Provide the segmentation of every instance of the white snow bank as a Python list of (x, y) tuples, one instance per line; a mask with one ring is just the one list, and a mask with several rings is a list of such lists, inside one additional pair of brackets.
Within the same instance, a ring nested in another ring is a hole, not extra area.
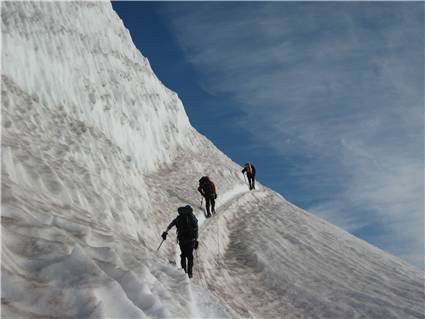
[(139, 168), (143, 170), (151, 170), (159, 167), (163, 163), (171, 163), (174, 153), (181, 147), (196, 150), (197, 140), (193, 130), (190, 125), (182, 104), (175, 93), (165, 88), (153, 73), (148, 62), (135, 47), (128, 32), (108, 2), (70, 3), (25, 2), (18, 5), (12, 2), (4, 2), (2, 6), (4, 13), (2, 19), (3, 50), (2, 55), (2, 73), (13, 80), (19, 88), (28, 93), (45, 108), (54, 112), (61, 110), (64, 117), (70, 115), (82, 121), (83, 128), (91, 127), (100, 131), (117, 146), (122, 150), (123, 154)]
[[(2, 310), (4, 318), (23, 317), (125, 318), (252, 317), (374, 317), (423, 318), (423, 273), (289, 204), (281, 197), (258, 184), (258, 190), (249, 192), (238, 166), (192, 128), (177, 95), (164, 87), (154, 75), (147, 60), (137, 51), (121, 21), (107, 2), (2, 2)], [(191, 204), (200, 220), (200, 247), (195, 256), (194, 279), (190, 282), (184, 272), (168, 262), (178, 260), (178, 249), (172, 233), (159, 251), (155, 251), (161, 241), (160, 234), (176, 215), (176, 207)], [(218, 187), (217, 215), (204, 221), (197, 188), (199, 177), (209, 175)]]

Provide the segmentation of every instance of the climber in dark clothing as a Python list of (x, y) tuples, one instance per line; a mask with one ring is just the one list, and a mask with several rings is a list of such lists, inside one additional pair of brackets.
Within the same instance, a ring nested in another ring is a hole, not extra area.
[(175, 225), (177, 229), (177, 237), (181, 252), (181, 266), (185, 271), (188, 275), (192, 279), (193, 258), (193, 249), (197, 249), (198, 245), (198, 223), (197, 219), (193, 214), (193, 210), (191, 206), (187, 204), (187, 206), (178, 208), (178, 215), (168, 226), (165, 232), (163, 232), (162, 237), (165, 241), (169, 230)]
[(255, 177), (256, 171), (254, 165), (251, 165), (253, 164), (249, 162), (245, 164), (243, 169), (242, 172), (243, 175), (246, 171), (246, 174), (248, 178), (249, 185), (249, 189), (251, 190), (255, 189)]
[(199, 185), (198, 190), (205, 199), (206, 207), (206, 218), (211, 217), (210, 208), (211, 205), (211, 210), (214, 215), (215, 213), (215, 200), (217, 197), (215, 184), (212, 182), (208, 176), (203, 176), (199, 181)]

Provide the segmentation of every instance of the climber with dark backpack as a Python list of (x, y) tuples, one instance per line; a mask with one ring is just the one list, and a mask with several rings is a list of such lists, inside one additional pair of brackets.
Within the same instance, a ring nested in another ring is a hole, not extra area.
[(245, 164), (243, 169), (242, 172), (243, 175), (246, 171), (246, 174), (248, 178), (249, 185), (249, 189), (251, 190), (255, 189), (255, 179), (256, 171), (254, 165), (251, 165), (253, 164), (249, 162)]
[(208, 176), (203, 176), (199, 181), (199, 185), (198, 190), (200, 193), (205, 199), (206, 209), (206, 216), (207, 218), (211, 217), (210, 207), (211, 205), (211, 210), (214, 215), (215, 213), (215, 199), (217, 199), (217, 196), (215, 184), (212, 181)]
[(163, 240), (166, 240), (167, 235), (169, 230), (175, 225), (177, 229), (177, 239), (180, 247), (181, 253), (181, 266), (191, 279), (192, 278), (193, 258), (193, 249), (197, 249), (198, 245), (198, 222), (196, 217), (194, 216), (192, 207), (189, 205), (178, 208), (178, 215), (168, 226), (165, 232), (162, 233)]

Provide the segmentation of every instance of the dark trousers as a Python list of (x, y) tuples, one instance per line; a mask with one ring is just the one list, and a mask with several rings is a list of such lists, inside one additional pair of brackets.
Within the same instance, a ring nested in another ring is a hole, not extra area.
[(249, 184), (249, 188), (250, 190), (255, 189), (255, 175), (247, 174)]
[(193, 242), (191, 238), (189, 242), (189, 240), (179, 240), (179, 244), (181, 252), (181, 266), (185, 271), (187, 273), (191, 276), (192, 275), (193, 261)]
[(215, 213), (215, 200), (213, 196), (213, 195), (209, 196), (205, 196), (206, 208), (208, 218), (210, 215), (211, 217), (210, 206), (211, 206), (212, 213)]

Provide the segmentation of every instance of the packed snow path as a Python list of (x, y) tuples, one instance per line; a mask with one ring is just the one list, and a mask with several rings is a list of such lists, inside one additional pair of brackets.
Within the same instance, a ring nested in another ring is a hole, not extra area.
[[(280, 197), (268, 191), (254, 191), (239, 198), (223, 212), (205, 228), (201, 236), (207, 238), (207, 244), (201, 245), (199, 255), (201, 266), (202, 283), (215, 292), (243, 317), (269, 317), (302, 318), (306, 317), (327, 318), (355, 317), (392, 318), (423, 317), (423, 288), (420, 283), (420, 273), (405, 274), (402, 264), (383, 265), (382, 261), (390, 257), (378, 250), (372, 251), (370, 246), (333, 226), (307, 216), (299, 209), (287, 203), (283, 203)], [(217, 236), (217, 228), (220, 229), (222, 247), (217, 258), (214, 240)]]
[[(199, 208), (200, 196), (196, 191), (199, 173), (187, 169), (186, 165), (189, 161), (183, 156), (178, 158), (179, 168), (164, 170), (155, 174), (155, 184), (171, 186), (156, 193), (163, 206), (167, 201), (160, 193), (174, 195), (167, 200), (175, 203), (170, 208), (170, 220), (177, 215), (176, 208), (187, 203), (194, 207), (200, 222), (199, 237), (200, 246), (195, 256), (193, 285), (199, 285), (208, 289), (224, 304), (228, 305), (238, 316), (263, 318), (268, 317), (302, 318), (306, 317), (325, 318), (357, 317), (386, 318), (424, 318), (422, 304), (424, 300), (421, 272), (413, 267), (409, 267), (397, 258), (389, 255), (340, 229), (308, 214), (287, 202), (280, 196), (258, 183), (257, 190), (251, 191), (242, 183), (222, 193), (218, 182), (217, 214), (207, 220)], [(179, 264), (178, 245), (169, 237), (167, 259), (176, 260), (177, 269)], [(177, 181), (179, 186), (173, 187), (172, 180)], [(217, 158), (214, 163), (221, 163)]]
[[(2, 317), (7, 318), (211, 318), (263, 317), (340, 318), (424, 318), (424, 273), (286, 202), (282, 197), (260, 185), (258, 190), (249, 193), (240, 172), (241, 168), (192, 127), (177, 94), (166, 88), (153, 73), (148, 61), (135, 47), (128, 32), (108, 2), (9, 2), (2, 2), (2, 254)], [(201, 210), (195, 209), (200, 221), (200, 244), (192, 282), (178, 267), (169, 263), (179, 252), (172, 233), (157, 253), (162, 231), (177, 214), (177, 207), (188, 204), (198, 208), (201, 199), (197, 189), (199, 177), (210, 175), (218, 187), (217, 215), (203, 222)]]

